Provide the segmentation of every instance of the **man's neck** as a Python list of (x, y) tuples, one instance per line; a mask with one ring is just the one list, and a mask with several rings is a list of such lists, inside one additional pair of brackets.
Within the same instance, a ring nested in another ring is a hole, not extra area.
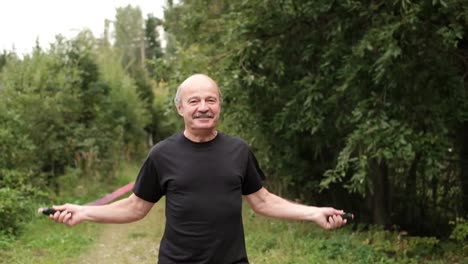
[(200, 143), (203, 142), (207, 142), (212, 140), (216, 137), (218, 133), (216, 129), (207, 131), (198, 131), (194, 132), (186, 129), (184, 131), (184, 136), (190, 140), (194, 142)]

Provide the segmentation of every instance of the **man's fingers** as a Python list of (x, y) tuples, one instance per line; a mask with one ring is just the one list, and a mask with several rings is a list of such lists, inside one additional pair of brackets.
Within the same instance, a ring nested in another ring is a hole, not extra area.
[(72, 213), (68, 212), (65, 216), (63, 220), (63, 223), (69, 225), (71, 225)]
[(333, 216), (329, 216), (328, 219), (327, 229), (334, 229), (343, 226), (345, 223), (346, 225), (346, 220), (345, 220), (339, 215), (331, 215)]
[(74, 225), (73, 220), (73, 213), (66, 211), (58, 211), (54, 214), (49, 216), (51, 219), (58, 223), (62, 223), (70, 226)]
[(59, 218), (61, 212), (59, 211), (57, 211), (52, 215), (49, 216), (56, 222), (58, 222), (58, 218)]
[(345, 213), (343, 210), (340, 210), (334, 209), (334, 213), (332, 214), (337, 215), (341, 215)]
[[(65, 223), (64, 222), (65, 218), (69, 212), (67, 211), (60, 211), (62, 212), (58, 212), (57, 222)], [(57, 216), (57, 212), (56, 214), (53, 216)]]

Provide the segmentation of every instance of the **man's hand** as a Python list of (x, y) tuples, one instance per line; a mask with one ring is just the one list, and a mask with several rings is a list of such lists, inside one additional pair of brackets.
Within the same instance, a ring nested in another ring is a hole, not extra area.
[(266, 188), (262, 187), (260, 190), (252, 194), (244, 196), (253, 210), (257, 213), (265, 216), (291, 220), (312, 221), (319, 225), (320, 227), (328, 230), (338, 228), (346, 224), (347, 220), (340, 217), (345, 215), (344, 211), (329, 207), (322, 207), (308, 206), (291, 202), (269, 192)]
[(67, 225), (72, 226), (76, 225), (86, 220), (85, 207), (80, 205), (68, 204), (63, 204), (65, 205), (53, 206), (53, 208), (57, 211), (55, 214), (48, 216), (53, 220), (58, 223), (63, 223)]
[(314, 207), (315, 211), (312, 220), (322, 228), (327, 230), (339, 228), (347, 223), (347, 220), (342, 218), (343, 217), (340, 216), (345, 214), (343, 210), (339, 210), (329, 207)]
[(148, 202), (140, 198), (134, 194), (127, 198), (119, 200), (110, 204), (96, 206), (92, 205), (86, 205), (66, 204), (52, 207), (56, 212), (49, 217), (57, 223), (63, 223), (70, 226), (73, 226), (85, 221), (105, 223), (130, 223), (141, 219), (146, 216), (154, 204), (155, 203)]

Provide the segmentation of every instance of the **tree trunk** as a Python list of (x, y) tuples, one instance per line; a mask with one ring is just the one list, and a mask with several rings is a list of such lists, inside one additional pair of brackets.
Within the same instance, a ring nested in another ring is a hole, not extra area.
[(463, 205), (462, 210), (462, 216), (466, 216), (468, 213), (468, 122), (464, 122), (461, 128), (460, 135), (461, 142), (460, 153), (460, 176), (462, 191), (462, 199)]
[(414, 230), (418, 226), (414, 226), (415, 220), (417, 216), (417, 190), (416, 186), (417, 180), (417, 170), (419, 163), (421, 159), (421, 153), (416, 153), (415, 157), (412, 163), (408, 172), (406, 183), (405, 194), (406, 194), (403, 199), (404, 206), (405, 210), (404, 212), (403, 227), (410, 230)]
[(373, 161), (371, 164), (373, 179), (372, 209), (373, 222), (378, 225), (382, 225), (386, 226), (390, 223), (389, 204), (390, 199), (389, 194), (388, 168), (385, 162), (383, 161), (379, 163), (377, 161)]
[[(463, 205), (462, 210), (462, 216), (466, 216), (468, 213), (468, 121), (465, 120), (462, 124), (459, 132), (459, 136), (461, 145), (460, 150), (460, 176), (462, 191), (462, 201)], [(468, 82), (468, 60), (466, 59), (468, 54), (468, 40), (466, 36), (458, 43), (458, 51), (460, 55), (459, 58), (463, 58), (460, 61), (460, 67), (462, 76), (464, 76), (465, 94), (468, 94), (468, 89), (465, 84)]]

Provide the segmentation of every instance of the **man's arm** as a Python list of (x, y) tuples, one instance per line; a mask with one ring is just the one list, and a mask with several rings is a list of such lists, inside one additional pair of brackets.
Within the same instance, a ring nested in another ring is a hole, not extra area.
[(94, 206), (67, 204), (57, 206), (53, 206), (53, 208), (58, 211), (53, 215), (49, 217), (57, 222), (66, 224), (72, 226), (85, 221), (108, 223), (127, 223), (139, 220), (145, 217), (154, 204), (146, 201), (133, 194), (129, 197), (107, 205)]
[(265, 216), (284, 219), (295, 220), (313, 221), (321, 227), (325, 229), (332, 229), (340, 227), (347, 222), (340, 217), (345, 213), (343, 211), (328, 207), (317, 207), (298, 204), (288, 201), (276, 195), (269, 192), (266, 188), (262, 187), (260, 190), (252, 194), (244, 196), (252, 209), (257, 213)]

